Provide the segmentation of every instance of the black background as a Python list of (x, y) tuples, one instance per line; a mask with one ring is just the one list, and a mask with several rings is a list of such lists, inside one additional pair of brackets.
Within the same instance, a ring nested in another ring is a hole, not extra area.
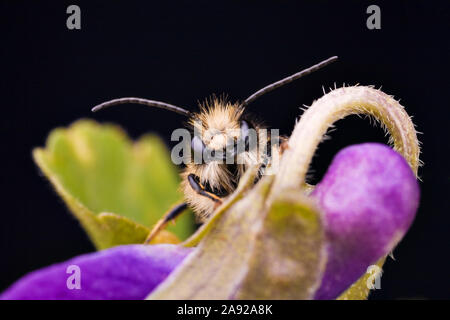
[[(2, 1), (0, 7), (0, 75), (1, 184), (0, 221), (0, 291), (26, 272), (94, 250), (83, 231), (31, 160), (31, 148), (43, 145), (49, 132), (57, 126), (65, 126), (78, 119), (87, 117), (121, 124), (134, 139), (147, 132), (157, 132), (171, 147), (170, 136), (172, 130), (182, 125), (184, 118), (178, 114), (131, 105), (113, 108), (94, 115), (88, 110), (95, 104), (120, 96), (136, 96), (165, 101), (194, 110), (198, 102), (212, 94), (227, 93), (232, 100), (243, 99), (261, 87), (330, 56), (338, 55), (340, 60), (327, 68), (261, 98), (249, 107), (271, 127), (280, 128), (282, 134), (290, 134), (302, 106), (322, 96), (322, 84), (325, 88), (350, 84), (374, 85), (399, 98), (422, 133), (424, 167), (420, 169), (422, 195), (420, 208), (414, 224), (394, 253), (396, 261), (389, 259), (381, 282), (382, 288), (371, 295), (373, 299), (422, 298), (450, 298), (448, 249), (450, 240), (448, 149), (449, 125), (448, 80), (449, 26), (450, 12), (443, 1), (301, 1), (297, 3), (286, 1), (192, 1), (151, 3), (143, 1), (29, 1)], [(313, 182), (319, 181), (335, 153), (344, 146), (367, 141), (388, 142), (382, 131), (356, 116), (338, 122), (331, 140), (322, 143), (313, 163)], [(368, 30), (366, 9), (371, 3), (381, 6), (382, 30)], [(81, 30), (68, 30), (66, 9), (71, 3), (81, 6)]]

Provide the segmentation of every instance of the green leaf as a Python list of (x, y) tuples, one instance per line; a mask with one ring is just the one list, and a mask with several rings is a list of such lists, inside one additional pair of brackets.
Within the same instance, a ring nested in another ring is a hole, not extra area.
[(204, 227), (207, 231), (195, 250), (147, 299), (311, 299), (320, 282), (326, 260), (324, 235), (320, 215), (310, 200), (301, 194), (300, 189), (285, 192), (275, 198), (267, 208), (265, 200), (269, 191), (273, 176), (265, 176), (257, 185), (216, 219), (207, 221)]
[[(156, 223), (170, 207), (182, 200), (182, 194), (178, 191), (179, 177), (166, 147), (158, 137), (151, 135), (144, 136), (134, 144), (119, 127), (110, 124), (102, 125), (90, 120), (79, 120), (66, 129), (56, 129), (51, 132), (44, 149), (38, 148), (33, 151), (35, 161), (88, 233), (97, 248), (101, 249), (120, 244), (143, 242), (148, 233), (150, 227)], [(167, 228), (183, 240), (193, 232), (192, 214), (185, 214), (177, 220), (176, 224)], [(165, 239), (170, 242), (174, 242), (176, 237), (163, 233), (159, 239)]]

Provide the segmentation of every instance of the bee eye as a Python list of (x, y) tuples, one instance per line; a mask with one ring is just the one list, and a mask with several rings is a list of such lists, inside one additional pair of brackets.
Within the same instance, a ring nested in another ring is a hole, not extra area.
[(201, 139), (197, 136), (194, 136), (194, 137), (191, 142), (191, 147), (194, 152), (200, 154), (202, 154), (206, 146), (205, 145)]
[(241, 139), (246, 140), (244, 139), (248, 139), (249, 133), (249, 127), (248, 123), (244, 120), (242, 120), (241, 123), (241, 128), (240, 126), (241, 132)]
[(246, 147), (248, 147), (249, 141), (249, 128), (250, 128), (248, 123), (244, 120), (241, 121), (241, 125), (240, 129), (241, 131), (240, 138), (243, 142), (244, 141)]

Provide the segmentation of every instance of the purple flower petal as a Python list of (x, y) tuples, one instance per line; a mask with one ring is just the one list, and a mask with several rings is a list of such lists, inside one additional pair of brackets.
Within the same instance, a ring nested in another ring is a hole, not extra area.
[(383, 256), (389, 253), (402, 238), (412, 222), (418, 207), (420, 191), (415, 177), (410, 167), (402, 156), (384, 144), (368, 143), (348, 147), (339, 152), (334, 159), (322, 181), (318, 185), (312, 194), (318, 201), (319, 205), (323, 211), (328, 245), (328, 260), (321, 286), (316, 293), (316, 299), (334, 299), (367, 271), (368, 266), (374, 263)]
[[(193, 249), (172, 245), (165, 244), (163, 245), (124, 245), (93, 253), (82, 255), (65, 262), (53, 265), (30, 273), (21, 278), (1, 295), (0, 299), (121, 299), (143, 299), (161, 282), (166, 278), (169, 274)], [(77, 283), (75, 279), (77, 266), (79, 269), (80, 289), (73, 288)]]

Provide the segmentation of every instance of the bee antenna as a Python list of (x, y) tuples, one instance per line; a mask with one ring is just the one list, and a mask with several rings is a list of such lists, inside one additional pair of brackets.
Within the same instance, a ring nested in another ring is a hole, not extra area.
[(112, 106), (122, 104), (139, 104), (152, 107), (156, 107), (164, 109), (178, 113), (187, 116), (191, 115), (188, 110), (166, 103), (158, 101), (150, 100), (141, 98), (129, 97), (120, 98), (107, 101), (96, 106), (92, 108), (92, 112), (96, 112), (102, 109)]
[(291, 82), (300, 78), (316, 71), (324, 67), (337, 60), (338, 58), (337, 56), (333, 56), (312, 66), (308, 68), (294, 74), (278, 81), (270, 84), (266, 86), (254, 93), (245, 100), (240, 106), (244, 107), (249, 104), (261, 96), (273, 90)]

